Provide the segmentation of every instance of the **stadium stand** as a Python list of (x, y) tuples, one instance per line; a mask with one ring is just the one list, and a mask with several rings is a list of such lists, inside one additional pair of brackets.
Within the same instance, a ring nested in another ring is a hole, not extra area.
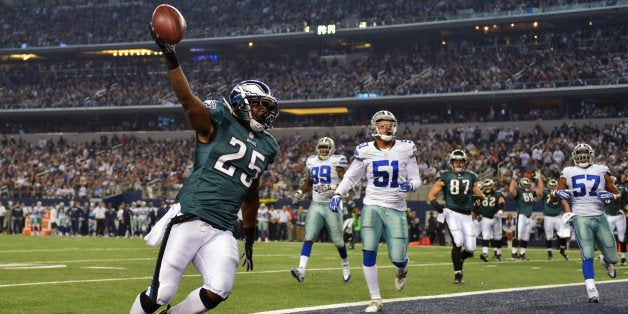
[[(542, 146), (548, 151), (561, 150), (567, 155), (576, 140), (592, 141), (599, 156), (619, 173), (627, 174), (625, 113), (627, 88), (625, 1), (499, 1), (421, 1), (410, 7), (404, 1), (381, 1), (376, 4), (356, 0), (334, 3), (327, 1), (284, 2), (279, 1), (214, 3), (205, 10), (193, 9), (207, 6), (206, 1), (167, 1), (181, 10), (188, 20), (188, 34), (177, 50), (198, 94), (219, 97), (246, 74), (270, 83), (283, 108), (347, 106), (349, 113), (302, 116), (283, 111), (274, 134), (281, 140), (278, 161), (264, 176), (262, 193), (265, 198), (282, 199), (291, 194), (300, 179), (305, 157), (313, 151), (314, 139), (328, 131), (305, 127), (324, 126), (346, 127), (346, 131), (328, 134), (339, 141), (339, 151), (349, 156), (357, 143), (367, 140), (363, 127), (378, 108), (389, 108), (405, 123), (399, 135), (414, 139), (419, 147), (423, 178), (428, 183), (452, 147), (463, 147), (477, 158), (472, 170), (485, 175), (493, 174), (500, 184), (508, 179), (514, 170), (531, 171), (532, 167), (555, 176), (557, 165), (549, 160), (522, 166), (516, 152)], [(85, 197), (102, 198), (126, 192), (152, 192), (156, 198), (172, 198), (191, 163), (192, 137), (167, 83), (159, 55), (123, 55), (122, 49), (155, 48), (148, 36), (146, 23), (154, 6), (153, 2), (64, 0), (42, 2), (1, 0), (0, 23), (3, 29), (0, 45), (0, 130), (1, 165), (0, 198), (31, 198), (64, 199), (84, 193)], [(316, 36), (317, 25), (334, 25), (336, 33)], [(78, 133), (91, 133), (88, 139), (69, 141)], [(144, 136), (146, 131), (165, 131), (165, 135)], [(241, 12), (255, 12), (240, 20)], [(513, 122), (523, 122), (518, 130)], [(118, 56), (104, 50), (117, 50)]]

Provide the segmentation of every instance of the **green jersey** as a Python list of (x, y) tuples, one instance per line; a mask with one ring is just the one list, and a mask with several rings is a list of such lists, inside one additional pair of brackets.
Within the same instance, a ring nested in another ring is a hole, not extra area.
[(459, 212), (470, 213), (474, 209), (473, 194), (473, 186), (478, 180), (477, 176), (474, 172), (466, 171), (460, 174), (457, 174), (449, 170), (444, 170), (439, 172), (436, 180), (442, 180), (445, 184), (443, 188), (445, 203), (445, 207)]
[(626, 204), (624, 201), (626, 196), (628, 192), (623, 186), (619, 187), (618, 188), (621, 196), (619, 199), (611, 201), (605, 201), (605, 211), (607, 215), (618, 215), (618, 210), (623, 210)]
[(497, 191), (489, 194), (485, 193), (485, 198), (480, 205), (477, 210), (477, 214), (481, 215), (482, 217), (486, 217), (491, 218), (499, 211), (498, 204), (499, 199), (503, 196), (501, 192)]
[(275, 159), (278, 149), (278, 145), (275, 139), (268, 133), (255, 133), (248, 130), (233, 116), (225, 103), (217, 101), (205, 101), (204, 105), (210, 113), (214, 126), (213, 140), (206, 144), (196, 141), (193, 169), (177, 196), (177, 201), (181, 203), (181, 212), (193, 214), (205, 220), (209, 221), (226, 230), (231, 230), (237, 219), (237, 214), (251, 184)]
[(517, 206), (517, 214), (522, 214), (529, 218), (531, 217), (536, 196), (537, 196), (535, 191), (529, 189), (517, 188), (517, 195), (515, 199)]
[(552, 202), (552, 198), (550, 196), (551, 190), (548, 188), (544, 188), (543, 193), (542, 200), (544, 205), (543, 214), (544, 216), (553, 217), (559, 216), (560, 214), (563, 210), (560, 199), (555, 197), (553, 201)]

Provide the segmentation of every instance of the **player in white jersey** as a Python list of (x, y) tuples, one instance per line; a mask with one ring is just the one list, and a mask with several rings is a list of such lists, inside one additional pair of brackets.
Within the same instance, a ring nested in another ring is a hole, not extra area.
[(343, 280), (347, 282), (350, 278), (350, 270), (347, 256), (347, 252), (343, 237), (342, 216), (341, 212), (332, 212), (328, 210), (327, 206), (333, 195), (333, 192), (344, 175), (347, 165), (347, 160), (345, 156), (335, 154), (335, 145), (333, 139), (327, 137), (319, 138), (316, 148), (316, 155), (309, 156), (306, 162), (307, 173), (305, 177), (305, 181), (293, 197), (293, 204), (297, 206), (301, 202), (303, 191), (307, 191), (313, 187), (312, 194), (312, 201), (307, 212), (305, 227), (305, 236), (300, 257), (299, 267), (289, 269), (298, 282), (303, 282), (307, 265), (313, 244), (317, 239), (323, 226), (327, 227), (332, 241), (338, 250), (341, 260)]
[(578, 143), (572, 151), (574, 166), (569, 166), (564, 168), (561, 173), (558, 188), (554, 195), (571, 202), (571, 208), (565, 208), (567, 213), (563, 215), (564, 221), (574, 220), (573, 224), (577, 239), (582, 255), (582, 270), (588, 295), (589, 301), (593, 303), (599, 302), (599, 294), (595, 286), (593, 261), (594, 255), (594, 248), (596, 243), (602, 254), (598, 258), (611, 278), (616, 278), (616, 272), (614, 266), (618, 261), (617, 246), (605, 215), (604, 202), (608, 200), (613, 200), (620, 197), (619, 191), (611, 181), (610, 172), (607, 166), (593, 163), (594, 157), (594, 152), (590, 145), (583, 143)]
[(377, 312), (382, 310), (382, 301), (378, 281), (378, 273), (376, 261), (379, 240), (383, 234), (386, 240), (389, 258), (396, 268), (395, 288), (400, 291), (405, 287), (408, 261), (407, 256), (407, 247), (408, 239), (406, 209), (406, 193), (417, 190), (421, 184), (420, 176), (416, 158), (418, 152), (413, 142), (408, 140), (396, 140), (395, 136), (397, 125), (397, 119), (388, 111), (379, 111), (372, 117), (370, 127), (375, 141), (359, 144), (354, 153), (354, 159), (334, 193), (329, 208), (335, 212), (340, 209), (343, 195), (362, 180), (366, 175), (367, 183), (366, 192), (363, 202), (364, 206), (362, 210), (361, 225), (363, 244), (363, 270), (371, 299), (370, 305), (366, 308), (366, 312)]

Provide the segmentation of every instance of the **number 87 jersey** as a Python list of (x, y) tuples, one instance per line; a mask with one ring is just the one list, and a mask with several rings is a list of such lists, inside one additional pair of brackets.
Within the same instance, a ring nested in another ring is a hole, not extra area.
[(395, 144), (391, 148), (385, 149), (378, 148), (373, 141), (358, 145), (354, 153), (354, 160), (345, 174), (344, 178), (336, 192), (342, 193), (347, 186), (352, 187), (366, 174), (367, 184), (365, 196), (363, 201), (364, 205), (375, 205), (405, 211), (407, 207), (406, 198), (406, 193), (399, 190), (399, 183), (407, 181), (411, 181), (415, 191), (420, 186), (421, 181), (416, 159), (418, 152), (413, 142), (408, 140), (395, 140)]

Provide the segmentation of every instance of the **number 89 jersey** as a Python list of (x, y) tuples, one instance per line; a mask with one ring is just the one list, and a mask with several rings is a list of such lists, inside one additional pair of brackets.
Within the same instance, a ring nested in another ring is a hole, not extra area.
[(598, 164), (594, 164), (586, 168), (573, 166), (565, 167), (560, 176), (565, 178), (567, 187), (573, 191), (572, 206), (572, 212), (577, 215), (586, 216), (591, 216), (600, 215), (605, 213), (605, 208), (604, 204), (597, 196), (597, 190), (604, 190), (606, 185), (605, 174), (610, 172), (607, 166)]
[(395, 140), (395, 144), (391, 148), (382, 150), (375, 146), (375, 142), (369, 142), (358, 145), (354, 153), (355, 159), (362, 162), (366, 173), (367, 183), (365, 197), (363, 201), (364, 205), (373, 205), (391, 208), (401, 211), (405, 211), (407, 207), (406, 198), (406, 193), (399, 191), (399, 182), (415, 180), (420, 181), (420, 177), (418, 173), (408, 175), (408, 165), (411, 164), (416, 168), (416, 157), (418, 152), (413, 142), (408, 140)]
[[(337, 170), (337, 167), (341, 167), (346, 168), (348, 163), (346, 157), (343, 155), (333, 155), (323, 161), (316, 155), (311, 155), (306, 161), (306, 166), (309, 171), (310, 177), (314, 186), (319, 185), (337, 185), (340, 181)], [(334, 193), (334, 190), (330, 190), (320, 193), (312, 190), (312, 200), (318, 202), (329, 202)]]

